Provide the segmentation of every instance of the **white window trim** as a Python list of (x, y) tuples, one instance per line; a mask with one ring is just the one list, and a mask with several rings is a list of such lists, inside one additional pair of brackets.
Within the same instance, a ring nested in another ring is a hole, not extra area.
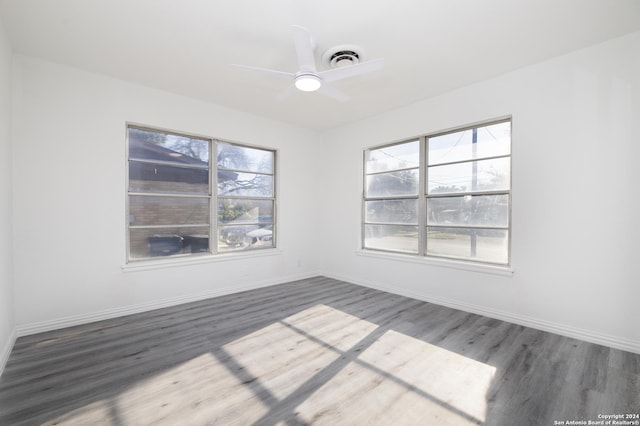
[(178, 267), (181, 266), (187, 266), (207, 264), (221, 262), (226, 262), (244, 260), (253, 258), (273, 256), (280, 256), (284, 253), (281, 249), (274, 247), (264, 249), (243, 251), (212, 254), (205, 254), (180, 257), (172, 257), (149, 260), (143, 260), (122, 264), (121, 269), (125, 272), (132, 272), (153, 270)]
[(512, 276), (515, 272), (514, 266), (505, 266), (493, 264), (462, 260), (457, 260), (446, 258), (430, 257), (404, 253), (362, 248), (355, 251), (355, 255), (376, 259), (400, 261), (415, 264), (429, 266), (441, 267), (466, 271), (477, 272), (502, 276)]

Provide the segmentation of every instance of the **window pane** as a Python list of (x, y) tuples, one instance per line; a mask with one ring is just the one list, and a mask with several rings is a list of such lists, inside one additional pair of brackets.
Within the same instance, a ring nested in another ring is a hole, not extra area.
[(508, 190), (510, 186), (510, 157), (504, 158), (467, 162), (449, 165), (428, 167), (428, 194), (443, 193), (453, 193), (498, 190)]
[(470, 229), (427, 227), (427, 255), (433, 255), (503, 264), (508, 264), (508, 230)]
[(377, 149), (366, 151), (365, 168), (365, 173), (372, 173), (418, 167), (419, 165), (419, 141), (416, 140), (411, 142), (399, 144)]
[(383, 250), (394, 251), (417, 254), (418, 252), (418, 226), (394, 225), (365, 225), (365, 237), (364, 244), (365, 248), (378, 249)]
[(274, 192), (273, 187), (273, 176), (271, 175), (231, 172), (232, 171), (218, 171), (218, 182), (217, 186), (219, 195), (239, 196), (264, 197), (273, 197)]
[(509, 222), (509, 195), (485, 195), (475, 196), (467, 195), (467, 196), (432, 198), (428, 199), (427, 204), (427, 225), (464, 225), (498, 227), (507, 227)]
[(176, 228), (169, 227), (160, 229), (156, 228), (152, 229), (130, 229), (130, 259), (140, 259), (152, 257), (177, 255), (190, 253), (205, 253), (209, 251), (209, 226), (204, 226), (200, 227)]
[(208, 224), (210, 219), (209, 210), (209, 199), (205, 197), (167, 197), (145, 196), (130, 196), (129, 201), (129, 223), (133, 226), (170, 225)]
[(407, 200), (390, 200), (368, 201), (365, 204), (365, 222), (417, 224), (418, 222), (418, 203), (417, 199), (411, 199)]
[(429, 138), (428, 141), (428, 155), (429, 165), (451, 162), (469, 160), (510, 154), (511, 122), (505, 122), (477, 128), (476, 143), (472, 144), (473, 138), (473, 129), (466, 130)]
[(273, 225), (226, 225), (219, 227), (218, 236), (220, 243), (218, 247), (219, 252), (226, 252), (252, 249), (269, 248), (274, 247), (273, 236)]
[(269, 200), (248, 200), (226, 199), (218, 201), (218, 220), (220, 224), (244, 224), (248, 223), (257, 224), (273, 224), (273, 201)]
[(224, 143), (218, 143), (217, 152), (217, 162), (219, 168), (229, 169), (243, 171), (264, 173), (269, 174), (273, 174), (274, 164), (274, 155), (273, 151), (264, 150), (240, 146)]
[(169, 193), (209, 194), (209, 173), (208, 169), (187, 168), (183, 167), (133, 161), (129, 161), (129, 191), (134, 192)]
[(208, 167), (209, 159), (209, 140), (201, 139), (155, 131), (145, 130), (133, 128), (128, 128), (129, 140), (129, 158), (153, 161), (167, 162), (171, 162), (196, 166)]
[(366, 176), (366, 197), (373, 197), (398, 196), (409, 195), (417, 195), (418, 191), (418, 178), (419, 174), (417, 169), (412, 169), (372, 175)]

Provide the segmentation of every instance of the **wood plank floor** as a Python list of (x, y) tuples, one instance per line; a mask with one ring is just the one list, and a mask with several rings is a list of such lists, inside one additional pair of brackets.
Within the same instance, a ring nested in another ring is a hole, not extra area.
[(338, 425), (553, 425), (572, 420), (597, 421), (599, 415), (640, 414), (640, 355), (625, 352), (322, 277), (305, 280), (61, 330), (18, 338), (0, 382), (0, 425)]

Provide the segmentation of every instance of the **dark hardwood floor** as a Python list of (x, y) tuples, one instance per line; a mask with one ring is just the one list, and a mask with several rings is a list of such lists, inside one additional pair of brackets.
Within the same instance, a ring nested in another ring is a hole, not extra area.
[(331, 425), (554, 425), (569, 421), (599, 421), (601, 415), (640, 414), (640, 355), (617, 350), (322, 277), (305, 280), (115, 319), (19, 338), (16, 343), (0, 381), (0, 425), (153, 425), (303, 425), (308, 424)]

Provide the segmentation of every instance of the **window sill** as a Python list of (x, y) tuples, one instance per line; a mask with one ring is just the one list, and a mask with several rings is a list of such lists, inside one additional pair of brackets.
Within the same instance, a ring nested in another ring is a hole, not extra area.
[(475, 263), (445, 259), (428, 258), (415, 255), (360, 249), (355, 252), (360, 256), (373, 258), (407, 262), (417, 264), (448, 268), (476, 272), (504, 276), (512, 276), (515, 272), (512, 267), (486, 264)]
[(243, 260), (260, 257), (276, 256), (282, 254), (282, 250), (274, 248), (268, 249), (252, 250), (241, 252), (233, 252), (213, 255), (209, 254), (196, 256), (147, 260), (136, 261), (122, 265), (123, 272), (131, 272), (169, 268), (202, 264)]

